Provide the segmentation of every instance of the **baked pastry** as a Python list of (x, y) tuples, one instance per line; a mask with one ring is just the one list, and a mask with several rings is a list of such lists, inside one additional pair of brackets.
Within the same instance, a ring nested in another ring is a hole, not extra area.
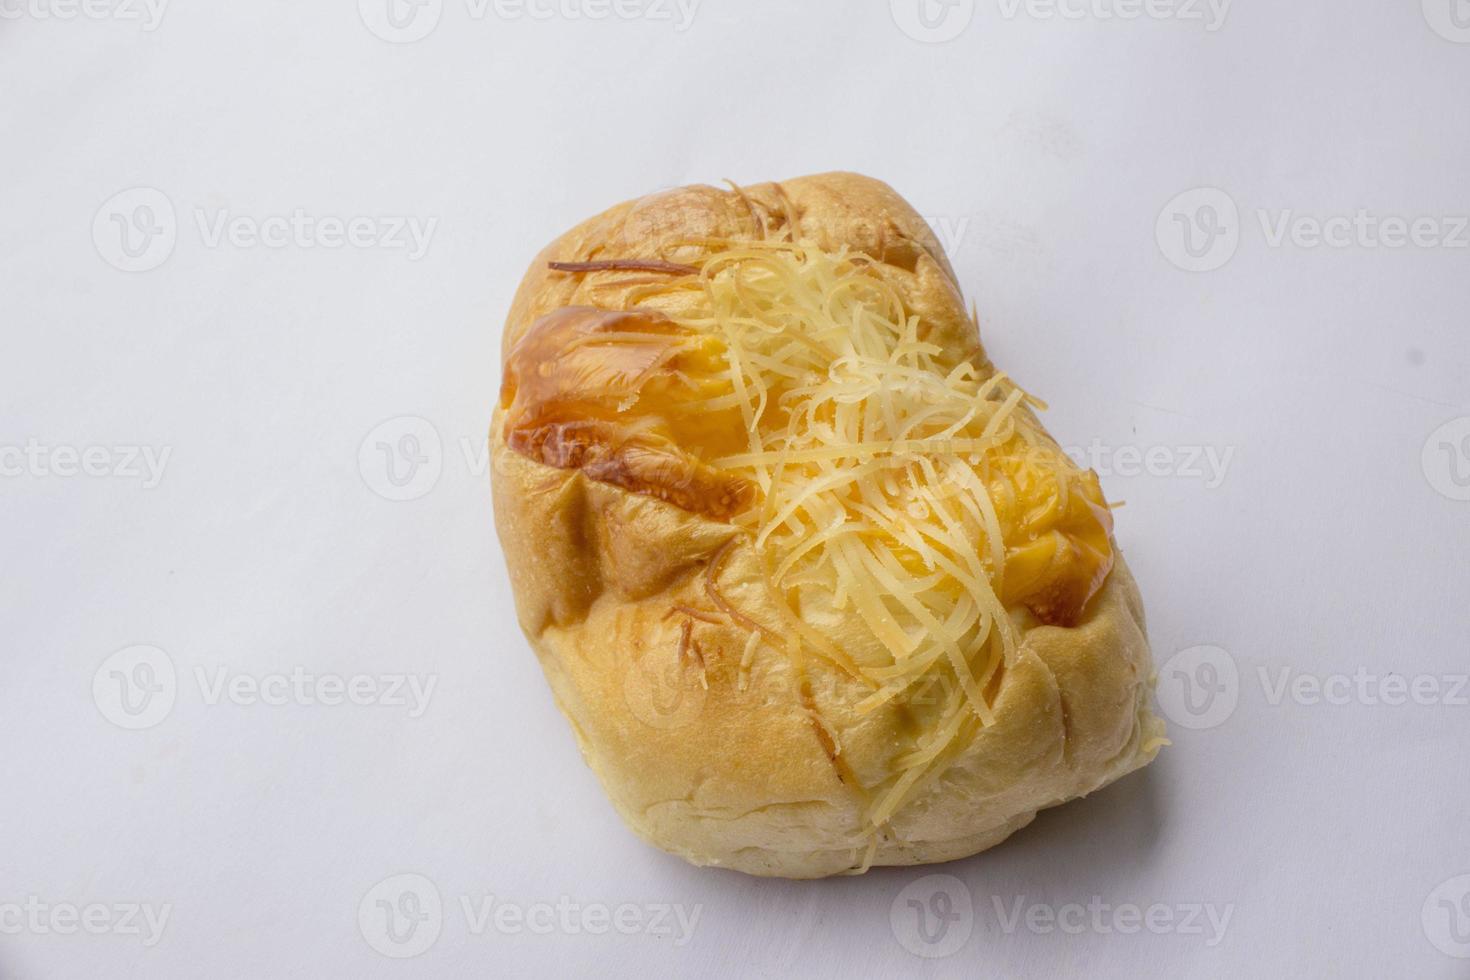
[(1140, 595), (1111, 537), (1112, 519), (1095, 474), (1076, 467), (1036, 421), (1036, 401), (989, 363), (949, 262), (916, 212), (883, 182), (835, 172), (743, 188), (684, 187), (617, 206), (566, 233), (537, 256), (514, 298), (503, 336), (503, 384), (491, 431), (495, 512), (520, 621), (587, 760), (625, 821), (644, 838), (694, 863), (797, 878), (962, 858), (998, 843), (1047, 807), (1087, 794), (1150, 762), (1166, 739), (1148, 704), (1152, 671)]

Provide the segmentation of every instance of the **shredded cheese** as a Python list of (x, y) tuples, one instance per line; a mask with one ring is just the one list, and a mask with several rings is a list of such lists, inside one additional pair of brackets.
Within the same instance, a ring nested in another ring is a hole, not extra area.
[[(675, 320), (705, 342), (721, 385), (693, 385), (693, 396), (674, 400), (675, 423), (717, 413), (737, 414), (745, 428), (702, 461), (755, 487), (755, 504), (732, 518), (752, 535), (779, 621), (757, 622), (721, 593), (718, 578), (732, 542), (715, 555), (706, 572), (706, 591), (718, 610), (750, 632), (740, 659), (739, 688), (744, 690), (759, 645), (822, 658), (870, 690), (854, 708), (861, 715), (891, 706), (922, 714), (920, 742), (896, 756), (893, 775), (871, 790), (868, 819), (876, 832), (994, 718), (997, 681), (1018, 654), (1019, 630), (1006, 606), (1008, 535), (1025, 524), (1033, 529), (1017, 541), (1033, 540), (1066, 514), (1079, 472), (1038, 426), (1029, 409), (1042, 405), (1003, 374), (964, 360), (928, 338), (923, 324), (865, 256), (827, 250), (787, 237), (721, 242), (685, 276), (668, 280)], [(1054, 564), (1028, 568), (1020, 581), (1028, 585), (1058, 573)], [(813, 718), (836, 747), (837, 731), (813, 708)]]
[[(740, 474), (760, 489), (761, 505), (740, 516), (767, 560), (769, 585), (798, 644), (837, 663), (873, 689), (857, 708), (867, 713), (901, 698), (922, 678), (944, 674), (939, 721), (924, 744), (898, 758), (898, 773), (877, 794), (869, 817), (875, 826), (884, 823), (960, 741), (995, 719), (984, 691), (1016, 655), (1017, 633), (1000, 597), (1006, 555), (1002, 521), (990, 487), (991, 460), (1047, 442), (1020, 406), (1037, 403), (1003, 374), (983, 373), (921, 336), (921, 324), (890, 285), (869, 271), (867, 259), (788, 240), (731, 243), (699, 265), (698, 281), (706, 296), (684, 325), (722, 339), (730, 392), (683, 408), (695, 412), (738, 407), (748, 434), (747, 450), (711, 461), (719, 468)], [(802, 612), (823, 609), (853, 611), (881, 657), (837, 649), (831, 638), (808, 625)], [(742, 657), (742, 684), (759, 640), (754, 631)], [(1066, 475), (1056, 474), (1058, 494), (1065, 494)]]

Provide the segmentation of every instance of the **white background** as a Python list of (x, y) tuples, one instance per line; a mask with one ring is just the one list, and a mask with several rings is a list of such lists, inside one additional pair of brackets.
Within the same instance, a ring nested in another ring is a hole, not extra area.
[[(0, 977), (327, 977), (783, 975), (1466, 977), (1470, 884), (1469, 708), (1449, 693), (1466, 667), (1470, 470), (1470, 248), (1271, 243), (1280, 216), (1449, 219), (1470, 212), (1470, 30), (1456, 29), (1451, 0), (1237, 2), (1221, 24), (1203, 3), (1173, 17), (1104, 18), (1130, 7), (1097, 0), (1071, 20), (998, 0), (930, 9), (947, 42), (924, 41), (912, 4), (702, 1), (684, 26), (675, 7), (622, 6), (635, 17), (476, 13), (466, 0), (400, 10), (417, 41), (387, 40), (382, 0), (172, 4), (152, 23), (108, 5), (65, 20), (68, 0), (0, 3), (0, 326), (0, 555)], [(569, 225), (617, 201), (683, 182), (757, 181), (831, 169), (885, 178), (940, 227), (995, 360), (1053, 405), (1046, 420), (1064, 444), (1158, 453), (1154, 474), (1103, 473), (1126, 555), (1142, 584), (1174, 742), (1147, 772), (1053, 812), (995, 851), (952, 865), (801, 884), (692, 868), (640, 843), (620, 825), (580, 757), (514, 621), (480, 450), (497, 386), (500, 321), (534, 251)], [(459, 901), (489, 896), (526, 910), (538, 902), (700, 908), (692, 936), (471, 928)], [(428, 707), (211, 702), (198, 678), (433, 676)], [(220, 214), (254, 223), (299, 210), (312, 218), (435, 221), (428, 249), (210, 243)], [(426, 876), (442, 903), (438, 936), (415, 959), (382, 956), (370, 939), (378, 882), (403, 872)], [(139, 644), (162, 649), (178, 686), (173, 707), (141, 731), (113, 724), (108, 657)], [(906, 886), (936, 871), (951, 900), (970, 899), (969, 936), (950, 956), (927, 961), (905, 946)], [(61, 933), (50, 914), (99, 902), (170, 907), (163, 935)], [(1225, 935), (1116, 931), (1118, 906), (1230, 909)], [(109, 454), (109, 475), (65, 475), (67, 447), (170, 452), (156, 487)], [(401, 417), (427, 419), (426, 468), (391, 502), (378, 444), (423, 432)], [(1016, 905), (1111, 907), (1074, 933), (1004, 923)], [(1388, 677), (1439, 685), (1436, 704), (1380, 704)], [(1276, 684), (1362, 675), (1338, 705)], [(1198, 717), (1184, 704), (1207, 661), (1220, 688)], [(1221, 232), (1198, 262), (1181, 251), (1183, 229)], [(1223, 475), (1187, 463), (1193, 447), (1231, 456)], [(121, 253), (121, 225), (132, 220), (136, 259)]]

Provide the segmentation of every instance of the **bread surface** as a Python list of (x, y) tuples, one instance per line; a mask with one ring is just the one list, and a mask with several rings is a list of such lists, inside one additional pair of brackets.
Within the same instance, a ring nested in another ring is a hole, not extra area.
[[(1164, 730), (1149, 708), (1151, 665), (1140, 592), (1120, 555), (1073, 623), (1053, 626), (1020, 609), (1012, 612), (1020, 643), (989, 698), (994, 721), (980, 728), (917, 793), (879, 825), (869, 819), (874, 791), (892, 780), (900, 759), (923, 744), (930, 715), (910, 697), (862, 712), (857, 707), (870, 690), (828, 662), (767, 641), (750, 648), (750, 621), (781, 621), (750, 530), (710, 513), (591, 476), (577, 465), (552, 465), (510, 445), (504, 401), (491, 424), (494, 512), (522, 627), (586, 758), (622, 818), (641, 837), (696, 864), (797, 878), (957, 859), (991, 847), (1031, 821), (1037, 811), (1091, 792), (1152, 761)], [(733, 242), (779, 235), (827, 251), (860, 254), (920, 321), (923, 341), (990, 371), (975, 322), (966, 310), (953, 270), (923, 219), (885, 183), (853, 174), (831, 173), (742, 188), (684, 187), (619, 205), (573, 228), (536, 256), (515, 297), (503, 332), (507, 360), (537, 322), (564, 309), (639, 310), (650, 273), (591, 266), (560, 272), (552, 264), (637, 260), (694, 264)], [(856, 616), (821, 624), (836, 644), (864, 642)], [(677, 320), (682, 311), (678, 296), (661, 299), (660, 312)], [(712, 588), (743, 612), (735, 619), (712, 600)]]

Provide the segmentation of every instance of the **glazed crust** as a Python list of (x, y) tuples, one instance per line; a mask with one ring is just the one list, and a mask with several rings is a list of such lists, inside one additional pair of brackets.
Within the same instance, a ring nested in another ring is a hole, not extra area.
[[(499, 410), (490, 433), (495, 516), (521, 623), (585, 757), (625, 821), (646, 840), (691, 861), (762, 875), (818, 877), (875, 865), (908, 865), (961, 858), (994, 845), (1032, 820), (1038, 810), (1091, 792), (1152, 761), (1164, 728), (1149, 709), (1151, 667), (1141, 597), (1121, 557), (1074, 627), (1045, 626), (1021, 611), (1013, 616), (1023, 639), (1014, 662), (1002, 675), (993, 705), (995, 719), (878, 832), (865, 822), (870, 796), (926, 733), (924, 711), (896, 700), (862, 717), (852, 707), (869, 691), (822, 659), (803, 657), (761, 642), (742, 672), (749, 630), (721, 610), (716, 594), (759, 623), (781, 620), (747, 532), (675, 505), (527, 458), (508, 447)], [(824, 249), (862, 252), (920, 318), (924, 337), (964, 360), (986, 361), (973, 320), (966, 313), (953, 271), (922, 218), (886, 184), (859, 175), (835, 172), (730, 191), (695, 185), (619, 205), (569, 231), (536, 257), (513, 302), (503, 335), (505, 355), (539, 317), (565, 306), (628, 309), (638, 277), (622, 273), (561, 274), (547, 263), (636, 258), (685, 263), (719, 247), (690, 240), (751, 238), (787, 226)], [(854, 622), (822, 625), (839, 646), (862, 627)], [(677, 298), (660, 309), (677, 316)]]

